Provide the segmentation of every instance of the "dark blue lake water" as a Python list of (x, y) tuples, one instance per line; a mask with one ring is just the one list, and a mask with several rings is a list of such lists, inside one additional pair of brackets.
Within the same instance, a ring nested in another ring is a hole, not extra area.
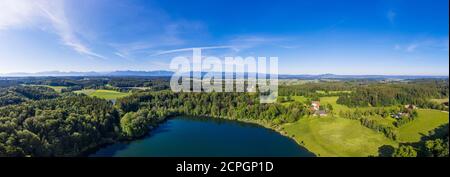
[(207, 118), (176, 117), (168, 120), (150, 132), (150, 134), (144, 138), (130, 142), (119, 143), (107, 146), (90, 155), (92, 156), (123, 157), (216, 157), (232, 157), (236, 156), (249, 157), (261, 156), (268, 157), (279, 157), (294, 156), (307, 157), (314, 156), (313, 154), (297, 144), (291, 139), (281, 135), (274, 131), (257, 125), (235, 121), (219, 119)]

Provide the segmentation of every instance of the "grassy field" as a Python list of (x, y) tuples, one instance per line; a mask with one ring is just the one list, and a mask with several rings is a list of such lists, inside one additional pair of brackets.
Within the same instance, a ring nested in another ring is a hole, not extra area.
[(293, 79), (280, 79), (279, 81), (280, 85), (300, 85), (308, 83), (316, 83), (320, 81), (318, 80), (309, 80)]
[(303, 102), (303, 103), (307, 101), (307, 98), (303, 96), (292, 96), (292, 99), (295, 101), (299, 102)]
[(85, 94), (89, 96), (96, 97), (109, 100), (115, 100), (115, 99), (127, 96), (131, 95), (129, 94), (131, 93), (116, 92), (118, 91), (108, 90), (103, 90), (85, 89), (87, 90), (75, 91), (75, 93), (81, 93)]
[[(302, 96), (292, 96), (290, 97), (294, 100), (293, 101), (302, 102), (300, 103), (305, 103), (307, 99), (306, 97)], [(293, 102), (291, 101), (292, 102), (286, 102), (282, 103), (282, 105), (287, 106), (291, 103)]]
[[(330, 97), (320, 97), (320, 101), (321, 105), (331, 104), (333, 107), (335, 113), (339, 113), (339, 111), (344, 111), (353, 110), (356, 108), (351, 108), (345, 105), (337, 104), (337, 99), (340, 97), (334, 96)], [(360, 107), (357, 109), (361, 110), (365, 110), (381, 108), (379, 107)], [(387, 107), (382, 107), (386, 109), (397, 107), (395, 106), (385, 106)]]
[(439, 103), (449, 102), (449, 98), (446, 98), (442, 99), (431, 99), (431, 101)]
[(333, 94), (346, 93), (350, 93), (353, 91), (328, 91), (328, 92), (321, 90), (317, 90), (316, 93), (323, 94)]
[(323, 117), (319, 118), (315, 117), (301, 118), (298, 122), (290, 124), (283, 125), (284, 131), (290, 136), (294, 135), (294, 139), (300, 144), (312, 152), (319, 156), (326, 156), (353, 157), (376, 156), (379, 154), (378, 149), (384, 145), (389, 145), (396, 147), (397, 143), (385, 137), (382, 133), (378, 133), (361, 125), (358, 121), (340, 118), (335, 118)]
[[(337, 104), (336, 102), (338, 98), (337, 96), (332, 96), (334, 97), (320, 97), (320, 101), (321, 105), (331, 104), (336, 112), (338, 112), (342, 110), (349, 110), (350, 108), (344, 105)], [(295, 101), (301, 102), (304, 103), (309, 99), (303, 96), (291, 96), (291, 98)], [(286, 103), (281, 103), (286, 106), (290, 104), (292, 102), (284, 102)], [(281, 95), (280, 97), (282, 97)]]
[[(398, 142), (418, 142), (423, 135), (428, 135), (429, 131), (434, 129), (441, 125), (445, 124), (449, 122), (449, 116), (448, 112), (444, 112), (437, 110), (418, 110), (419, 116), (413, 121), (399, 128), (399, 137)], [(321, 97), (320, 99), (322, 105), (329, 103), (333, 106), (335, 112), (343, 111), (353, 109), (348, 107), (344, 105), (337, 104), (336, 101), (339, 97)], [(393, 127), (393, 123), (395, 120), (391, 118), (384, 119), (376, 118), (377, 122)], [(357, 108), (361, 110), (370, 109), (376, 109), (376, 107), (368, 107), (364, 108)], [(383, 107), (386, 108), (391, 108), (396, 106), (390, 107)]]
[(428, 135), (430, 131), (436, 128), (441, 125), (445, 124), (449, 122), (449, 114), (448, 112), (444, 112), (437, 110), (418, 110), (418, 117), (413, 121), (399, 128), (399, 141), (402, 142), (418, 142), (423, 135)]
[(94, 89), (86, 89), (82, 90), (74, 91), (74, 93), (81, 94), (85, 94), (89, 96), (97, 90)]
[(50, 88), (51, 88), (56, 91), (56, 92), (61, 93), (61, 92), (62, 89), (66, 89), (68, 87), (62, 86), (46, 86)]
[(372, 120), (382, 125), (388, 126), (394, 128), (396, 128), (394, 124), (396, 121), (397, 120), (391, 117), (384, 118), (378, 115), (376, 116), (371, 116), (365, 117), (369, 120)]
[(340, 111), (346, 111), (350, 109), (350, 108), (344, 105), (338, 104), (336, 102), (338, 98), (339, 97), (335, 96), (333, 97), (320, 97), (320, 104), (322, 105), (331, 104), (333, 108), (334, 111), (338, 113)]
[(65, 89), (68, 87), (64, 86), (56, 86), (42, 85), (24, 85), (26, 86), (30, 86), (43, 87), (47, 87), (52, 89), (59, 93), (61, 93), (62, 88), (63, 89)]
[[(286, 134), (292, 137), (301, 145), (305, 147), (312, 152), (319, 156), (375, 156), (379, 155), (379, 148), (386, 145), (397, 147), (399, 142), (403, 143), (408, 142), (418, 142), (423, 135), (428, 135), (430, 131), (449, 122), (449, 116), (448, 112), (444, 112), (437, 110), (429, 110), (419, 109), (417, 118), (413, 121), (397, 129), (394, 125), (395, 119), (391, 118), (369, 117), (368, 118), (398, 130), (399, 136), (397, 141), (386, 138), (383, 134), (362, 126), (359, 121), (342, 118), (320, 117), (305, 117), (294, 123), (281, 126)], [(355, 108), (350, 108), (344, 105), (336, 104), (337, 97), (320, 97), (321, 105), (331, 104), (335, 112), (351, 110)], [(308, 98), (303, 97), (291, 97), (302, 102)], [(365, 108), (357, 108), (362, 110), (367, 109), (377, 109), (374, 107), (369, 107)]]

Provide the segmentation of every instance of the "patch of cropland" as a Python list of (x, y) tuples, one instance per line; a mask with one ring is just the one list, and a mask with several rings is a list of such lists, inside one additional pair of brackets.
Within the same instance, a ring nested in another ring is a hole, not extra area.
[[(438, 128), (449, 123), (448, 107), (446, 103), (448, 92), (447, 80), (418, 80), (418, 81), (383, 83), (378, 82), (354, 84), (350, 81), (347, 88), (353, 92), (340, 90), (336, 91), (328, 90), (328, 93), (339, 94), (335, 96), (320, 96), (326, 93), (323, 89), (314, 93), (308, 89), (300, 90), (298, 88), (316, 88), (318, 84), (295, 86), (284, 86), (284, 93), (295, 94), (281, 96), (278, 102), (287, 105), (299, 102), (309, 105), (321, 105), (316, 107), (311, 106), (312, 110), (317, 108), (315, 116), (305, 117), (294, 123), (283, 124), (281, 129), (286, 134), (319, 156), (371, 156), (386, 155), (386, 149), (391, 149), (387, 156), (417, 155), (417, 153), (402, 153), (407, 149), (411, 151), (418, 151), (420, 156), (436, 156), (443, 153), (423, 153), (433, 150), (441, 152), (440, 148), (442, 144), (426, 148), (423, 141), (425, 137), (432, 136)], [(447, 135), (434, 140), (434, 143), (445, 142)], [(332, 83), (320, 83), (327, 86)], [(329, 85), (324, 88), (334, 88)], [(442, 99), (432, 99), (442, 97)]]
[(311, 117), (299, 119), (299, 121), (294, 123), (283, 125), (283, 129), (289, 136), (294, 138), (298, 143), (319, 156), (330, 157), (353, 157), (376, 156), (379, 154), (379, 148), (384, 145), (389, 145), (394, 147), (398, 146), (396, 142), (386, 137), (381, 133), (376, 132), (368, 128), (361, 126), (358, 121), (341, 118), (321, 117), (323, 118)]
[(354, 91), (346, 95), (341, 95), (337, 101), (339, 103), (350, 107), (385, 106), (412, 104), (416, 105), (422, 108), (428, 108), (445, 110), (449, 110), (441, 104), (429, 100), (432, 99), (441, 98), (448, 98), (449, 95), (448, 80), (422, 80), (414, 82), (386, 84), (382, 83), (375, 83), (364, 86), (356, 87)]
[(431, 135), (430, 134), (430, 132), (436, 128), (442, 125), (450, 123), (449, 122), (449, 114), (450, 113), (437, 110), (418, 110), (418, 116), (414, 121), (410, 122), (399, 128), (399, 141), (402, 142), (416, 142), (420, 141), (423, 136)]
[(444, 98), (440, 99), (432, 99), (430, 100), (438, 103), (442, 103), (449, 102), (449, 98)]
[(96, 97), (108, 100), (115, 100), (119, 98), (125, 97), (130, 95), (130, 93), (118, 92), (119, 91), (109, 90), (105, 90), (101, 89), (99, 90), (89, 89), (85, 89), (87, 90), (76, 91), (74, 92), (80, 94), (85, 94), (92, 97)]
[(23, 86), (36, 87), (46, 87), (50, 88), (59, 93), (62, 93), (63, 90), (69, 88), (66, 86), (57, 86), (41, 85), (25, 85)]

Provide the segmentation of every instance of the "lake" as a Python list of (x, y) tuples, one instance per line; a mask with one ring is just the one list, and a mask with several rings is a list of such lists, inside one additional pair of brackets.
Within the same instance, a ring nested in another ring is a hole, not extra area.
[(134, 141), (113, 144), (102, 148), (89, 156), (96, 157), (231, 157), (235, 156), (244, 157), (254, 157), (258, 156), (269, 157), (310, 157), (315, 155), (300, 146), (293, 140), (274, 131), (258, 125), (229, 120), (209, 118), (194, 118), (181, 116), (179, 117), (171, 118), (150, 132), (148, 136)]

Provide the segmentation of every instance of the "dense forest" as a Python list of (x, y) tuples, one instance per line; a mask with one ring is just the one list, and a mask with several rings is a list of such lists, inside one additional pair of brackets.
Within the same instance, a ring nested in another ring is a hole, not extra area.
[(9, 78), (8, 80), (0, 78), (0, 88), (4, 88), (13, 86), (28, 85), (35, 85), (56, 86), (60, 86), (65, 87), (61, 92), (70, 92), (78, 90), (87, 89), (111, 89), (121, 91), (127, 91), (135, 89), (145, 89), (154, 91), (165, 90), (169, 89), (170, 85), (170, 77), (117, 77), (94, 77), (69, 76), (65, 77), (35, 77), (13, 78)]
[[(294, 85), (279, 85), (279, 95), (284, 96), (303, 96), (310, 97), (331, 96), (338, 96), (343, 94), (347, 94), (348, 92), (352, 91), (357, 87), (361, 85), (367, 85), (368, 81), (356, 81), (340, 82), (334, 81), (336, 82), (324, 82), (310, 83)], [(317, 92), (321, 90), (323, 92)]]
[(129, 78), (113, 78), (107, 83), (110, 85), (116, 87), (155, 87), (155, 90), (161, 90), (168, 89), (170, 86), (169, 82), (171, 78), (165, 77), (143, 78), (131, 78), (127, 77)]
[(296, 121), (303, 116), (310, 113), (304, 104), (292, 104), (288, 108), (275, 104), (259, 104), (256, 95), (232, 93), (174, 93), (167, 91), (159, 92), (143, 92), (118, 100), (116, 109), (110, 101), (84, 96), (68, 95), (55, 99), (38, 101), (16, 105), (12, 105), (0, 108), (0, 156), (71, 156), (78, 155), (92, 147), (122, 139), (130, 139), (142, 136), (167, 117), (180, 114), (198, 116), (223, 117), (241, 119), (265, 119), (280, 123)]
[[(200, 116), (235, 119), (258, 119), (269, 120), (275, 124), (279, 124), (289, 122), (293, 122), (304, 116), (312, 113), (306, 104), (300, 103), (291, 104), (287, 107), (277, 104), (259, 104), (258, 94), (238, 93), (175, 93), (168, 91), (163, 91), (159, 92), (144, 92), (135, 94), (129, 97), (123, 98), (118, 100), (117, 105), (122, 113), (132, 114), (126, 117), (129, 119), (135, 119), (136, 122), (147, 122), (141, 119), (152, 119), (152, 117), (138, 116), (143, 115), (142, 111), (154, 113), (160, 117), (164, 115), (168, 115), (181, 114), (191, 116)], [(141, 135), (138, 131), (137, 136)]]
[(340, 96), (337, 103), (349, 106), (350, 107), (385, 106), (413, 104), (423, 108), (444, 109), (443, 105), (428, 101), (433, 98), (448, 98), (449, 94), (449, 86), (448, 80), (425, 80), (423, 81), (417, 81), (404, 83), (386, 84), (375, 83), (370, 85), (357, 87), (352, 93)]
[(119, 115), (117, 110), (113, 108), (113, 104), (105, 100), (83, 96), (77, 96), (73, 95), (50, 100), (44, 100), (24, 103), (19, 105), (12, 105), (0, 108), (0, 156), (73, 156), (78, 155), (90, 148), (95, 147), (103, 143), (110, 142), (115, 139), (120, 135)]
[[(400, 113), (393, 126), (400, 127), (417, 117), (417, 112), (413, 109), (405, 108), (403, 104), (415, 104), (422, 106), (431, 98), (443, 98), (448, 97), (448, 80), (432, 80), (390, 83), (370, 82), (324, 82), (295, 85), (285, 85), (280, 87), (280, 94), (290, 96), (300, 95), (307, 96), (309, 101), (303, 102), (292, 101), (287, 104), (278, 103), (272, 104), (260, 104), (259, 99), (259, 93), (175, 93), (167, 90), (168, 84), (166, 79), (120, 78), (96, 79), (68, 78), (45, 78), (14, 82), (7, 82), (4, 87), (0, 87), (0, 156), (76, 156), (81, 155), (87, 151), (105, 144), (119, 141), (136, 139), (145, 135), (168, 117), (179, 115), (248, 120), (264, 121), (274, 127), (287, 123), (295, 122), (303, 117), (313, 115), (314, 111), (310, 107), (310, 103), (316, 97), (333, 95), (339, 96), (338, 103), (357, 108), (346, 111), (337, 112), (340, 117), (358, 120), (361, 125), (382, 133), (392, 140), (396, 140), (398, 135), (394, 128), (376, 121)], [(403, 144), (394, 151), (393, 156), (448, 156), (448, 129), (446, 133), (436, 133), (417, 144)], [(105, 87), (119, 88), (132, 87), (153, 87), (159, 89), (136, 90), (128, 97), (120, 98), (113, 103), (103, 99), (75, 94), (67, 90), (58, 93), (49, 87), (37, 86), (21, 86), (25, 84), (64, 86), (68, 88)], [(332, 104), (327, 104), (320, 108), (334, 115)], [(373, 109), (357, 109), (366, 106), (380, 106)]]
[(30, 100), (52, 99), (58, 97), (58, 94), (52, 89), (45, 87), (30, 87), (18, 86), (14, 86), (12, 87), (0, 88), (0, 107), (8, 105), (17, 104)]

